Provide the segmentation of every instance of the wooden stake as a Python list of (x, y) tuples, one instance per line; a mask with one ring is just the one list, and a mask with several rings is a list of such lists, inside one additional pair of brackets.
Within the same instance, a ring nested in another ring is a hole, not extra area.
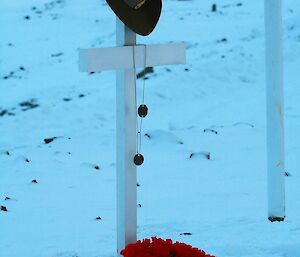
[(285, 217), (285, 183), (284, 142), (284, 105), (283, 82), (283, 58), (282, 27), (282, 0), (265, 0), (265, 10), (266, 56), (266, 86), (267, 108), (267, 158), (268, 180), (268, 217), (270, 221), (283, 221)]
[[(136, 242), (137, 236), (137, 180), (136, 167), (133, 161), (133, 159), (136, 153), (136, 124), (137, 120), (136, 105), (135, 100), (136, 102), (136, 74), (133, 68), (118, 70), (117, 73), (116, 102), (117, 116), (116, 114), (117, 138), (117, 252), (119, 256), (120, 251), (125, 248), (127, 244)], [(132, 46), (136, 44), (136, 34), (128, 28), (117, 18), (117, 46), (125, 46), (130, 45)], [(131, 57), (128, 61), (132, 61)]]

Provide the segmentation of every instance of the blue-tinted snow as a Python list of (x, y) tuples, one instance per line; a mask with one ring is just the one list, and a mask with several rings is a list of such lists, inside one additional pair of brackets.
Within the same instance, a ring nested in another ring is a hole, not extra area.
[[(270, 223), (267, 219), (266, 163), (263, 1), (217, 1), (218, 12), (211, 13), (212, 1), (187, 1), (163, 0), (164, 7), (161, 19), (155, 32), (147, 38), (138, 38), (139, 43), (187, 42), (188, 65), (155, 68), (146, 83), (146, 102), (149, 108), (149, 115), (144, 121), (143, 151), (145, 163), (138, 171), (138, 203), (142, 204), (138, 211), (138, 238), (157, 236), (181, 241), (191, 244), (219, 257), (300, 257), (300, 201), (299, 148), (300, 108), (299, 102), (300, 4), (295, 0), (289, 0), (284, 3), (286, 147), (286, 169), (291, 175), (286, 180), (287, 217), (285, 223)], [(115, 42), (115, 18), (104, 0), (70, 1), (2, 0), (0, 6), (0, 109), (0, 186), (0, 205), (7, 206), (8, 212), (0, 211), (0, 257), (112, 257), (115, 252), (116, 239), (115, 144), (115, 84), (114, 71), (91, 75), (78, 72), (77, 48), (114, 46)], [(45, 145), (44, 138), (58, 137), (52, 142)], [(138, 94), (141, 95), (142, 81), (138, 80)], [(192, 236), (181, 236), (185, 232), (191, 232)]]

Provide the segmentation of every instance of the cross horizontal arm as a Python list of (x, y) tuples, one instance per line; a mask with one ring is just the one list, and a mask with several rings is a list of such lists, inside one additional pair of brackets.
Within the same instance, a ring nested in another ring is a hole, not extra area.
[(180, 64), (185, 64), (186, 58), (185, 43), (180, 43), (178, 44), (148, 45), (141, 45), (118, 47), (86, 49), (79, 49), (79, 70), (82, 72), (97, 72), (106, 70), (127, 69), (142, 67), (150, 67), (163, 65)]

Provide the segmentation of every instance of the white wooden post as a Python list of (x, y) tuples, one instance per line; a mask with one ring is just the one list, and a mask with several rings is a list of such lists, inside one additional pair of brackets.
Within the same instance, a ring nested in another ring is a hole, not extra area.
[(125, 248), (127, 244), (136, 242), (137, 236), (137, 182), (136, 167), (133, 161), (134, 156), (136, 153), (136, 123), (137, 119), (136, 100), (136, 74), (134, 68), (141, 68), (172, 64), (184, 64), (186, 61), (185, 43), (174, 44), (152, 45), (136, 45), (136, 34), (128, 28), (117, 18), (117, 47), (88, 49), (79, 49), (79, 70), (83, 72), (96, 72), (113, 69), (117, 69), (116, 105), (117, 117), (117, 143), (116, 147), (117, 157), (117, 255), (120, 256), (120, 251)]
[(268, 180), (268, 218), (272, 221), (283, 221), (285, 217), (285, 177), (284, 148), (284, 105), (283, 82), (283, 66), (282, 17), (282, 0), (265, 0), (265, 23), (266, 45), (266, 86), (267, 108), (267, 158)]
[[(137, 120), (136, 107), (136, 98), (135, 94), (136, 90), (135, 86), (136, 82), (136, 75), (134, 67), (117, 71), (116, 104), (117, 116), (116, 114), (117, 140), (117, 223), (117, 252), (119, 256), (120, 251), (125, 248), (127, 244), (136, 242), (137, 236), (137, 170), (133, 160), (134, 156), (136, 153), (136, 124)], [(117, 46), (132, 46), (136, 44), (136, 34), (127, 27), (117, 18), (116, 27)], [(127, 61), (131, 62), (133, 57)]]

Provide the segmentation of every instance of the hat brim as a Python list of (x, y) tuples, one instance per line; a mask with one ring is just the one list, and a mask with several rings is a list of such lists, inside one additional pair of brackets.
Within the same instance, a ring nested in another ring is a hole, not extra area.
[(143, 36), (147, 36), (153, 31), (157, 24), (159, 20), (161, 12), (162, 6), (162, 0), (149, 0), (145, 2), (145, 4), (136, 10), (130, 7), (122, 0), (106, 0), (109, 5), (114, 12), (123, 23), (132, 30), (136, 33)]

